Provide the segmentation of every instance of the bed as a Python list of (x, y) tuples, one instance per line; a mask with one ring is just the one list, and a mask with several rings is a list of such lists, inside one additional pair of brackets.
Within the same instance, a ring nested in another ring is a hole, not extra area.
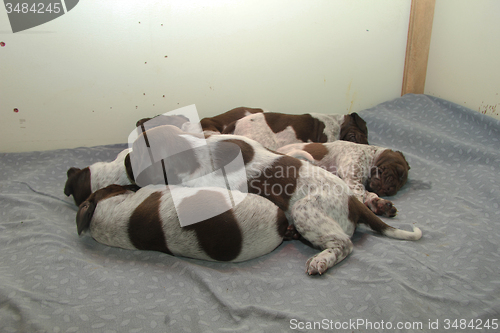
[(67, 168), (87, 166), (97, 161), (111, 161), (126, 144), (37, 152), (0, 154), (0, 332), (272, 332), (305, 331), (373, 332), (389, 330), (410, 332), (441, 331), (498, 331), (500, 323), (500, 149), (500, 121), (439, 98), (409, 94), (359, 112), (369, 126), (369, 143), (403, 151), (411, 167), (408, 183), (392, 199), (399, 211), (397, 217), (383, 220), (407, 231), (415, 224), (423, 230), (423, 238), (415, 242), (400, 241), (377, 235), (360, 228), (353, 237), (354, 251), (347, 259), (321, 276), (309, 276), (304, 273), (305, 261), (318, 251), (299, 241), (286, 241), (270, 254), (242, 263), (216, 263), (170, 256), (162, 253), (125, 250), (101, 245), (88, 236), (78, 237), (75, 222), (77, 207), (63, 192)]

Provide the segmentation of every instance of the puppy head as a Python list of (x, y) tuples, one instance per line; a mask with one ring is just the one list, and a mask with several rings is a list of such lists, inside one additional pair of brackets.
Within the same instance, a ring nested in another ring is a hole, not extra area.
[(407, 182), (408, 174), (410, 167), (401, 151), (394, 151), (387, 149), (379, 155), (375, 162), (375, 166), (371, 171), (371, 176), (368, 180), (368, 190), (374, 192), (380, 196), (390, 196), (395, 195), (400, 188)]
[(140, 188), (136, 185), (129, 185), (125, 186), (117, 185), (110, 185), (102, 189), (100, 189), (93, 193), (84, 201), (80, 205), (76, 217), (77, 230), (79, 235), (84, 231), (88, 229), (97, 206), (100, 201), (118, 195), (122, 194), (128, 191), (136, 191)]
[(67, 180), (65, 184), (64, 192), (66, 196), (74, 195), (73, 196), (76, 205), (80, 205), (84, 200), (88, 198), (91, 193), (91, 178), (89, 166), (83, 169), (72, 167), (67, 171)]
[(340, 136), (339, 138), (340, 140), (349, 141), (362, 144), (368, 144), (367, 135), (368, 137), (368, 130), (365, 121), (356, 113), (352, 113), (345, 116), (344, 121), (341, 126)]

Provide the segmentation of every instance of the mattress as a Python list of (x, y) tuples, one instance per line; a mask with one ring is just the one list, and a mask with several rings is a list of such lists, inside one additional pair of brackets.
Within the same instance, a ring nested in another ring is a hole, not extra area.
[(287, 241), (267, 255), (241, 263), (209, 262), (172, 256), (157, 252), (125, 250), (101, 245), (87, 235), (78, 237), (75, 220), (77, 206), (63, 192), (67, 169), (73, 166), (84, 167), (98, 161), (112, 161), (126, 144), (0, 155), (0, 332), (281, 332), (300, 331), (371, 332), (474, 331), (494, 332), (500, 330), (500, 175), (500, 121), (445, 100), (424, 95), (406, 95), (358, 113), (367, 122), (370, 144), (401, 150), (411, 166), (408, 183), (391, 200), (399, 210), (396, 217), (382, 219), (393, 226), (408, 230), (414, 225), (423, 229), (423, 239), (413, 242), (390, 239), (361, 228), (353, 235), (354, 250), (351, 255), (321, 276), (308, 276), (305, 272), (305, 261), (319, 251), (300, 241)]

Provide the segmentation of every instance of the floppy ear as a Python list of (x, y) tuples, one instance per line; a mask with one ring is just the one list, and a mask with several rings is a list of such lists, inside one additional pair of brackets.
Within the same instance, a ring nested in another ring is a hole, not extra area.
[(130, 154), (131, 153), (128, 153), (125, 158), (124, 161), (124, 163), (127, 175), (130, 181), (133, 183), (135, 182), (135, 179), (131, 163)]
[(410, 166), (406, 159), (404, 155), (401, 151), (396, 151), (396, 153), (399, 153), (402, 157), (406, 164), (408, 168), (408, 170), (410, 170)]
[(406, 171), (406, 169), (401, 164), (397, 164), (396, 167), (397, 174), (399, 175), (399, 181), (403, 181), (403, 180), (407, 174)]
[(89, 228), (92, 217), (95, 210), (96, 204), (88, 201), (86, 201), (81, 204), (77, 213), (76, 220), (78, 235), (81, 235), (81, 233)]
[(68, 178), (65, 185), (64, 192), (66, 196), (69, 196), (74, 193), (73, 185), (74, 181), (74, 177), (72, 177), (82, 169), (80, 169), (75, 167), (71, 167), (67, 172), (67, 176)]
[(68, 179), (70, 177), (74, 174), (81, 170), (81, 169), (74, 167), (70, 167), (72, 168), (68, 169), (67, 174)]
[(233, 121), (233, 122), (226, 126), (226, 127), (222, 132), (221, 134), (232, 134), (234, 133), (237, 121)]
[(356, 124), (363, 133), (367, 135), (368, 133), (368, 131), (365, 120), (362, 119), (356, 112), (350, 114), (352, 118)]

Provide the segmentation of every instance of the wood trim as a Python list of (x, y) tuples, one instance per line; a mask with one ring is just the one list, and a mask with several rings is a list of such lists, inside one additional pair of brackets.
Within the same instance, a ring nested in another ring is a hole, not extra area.
[(403, 78), (402, 91), (402, 95), (409, 93), (422, 94), (424, 93), (428, 56), (429, 52), (433, 20), (434, 14), (435, 0), (412, 0), (411, 6), (407, 45)]

